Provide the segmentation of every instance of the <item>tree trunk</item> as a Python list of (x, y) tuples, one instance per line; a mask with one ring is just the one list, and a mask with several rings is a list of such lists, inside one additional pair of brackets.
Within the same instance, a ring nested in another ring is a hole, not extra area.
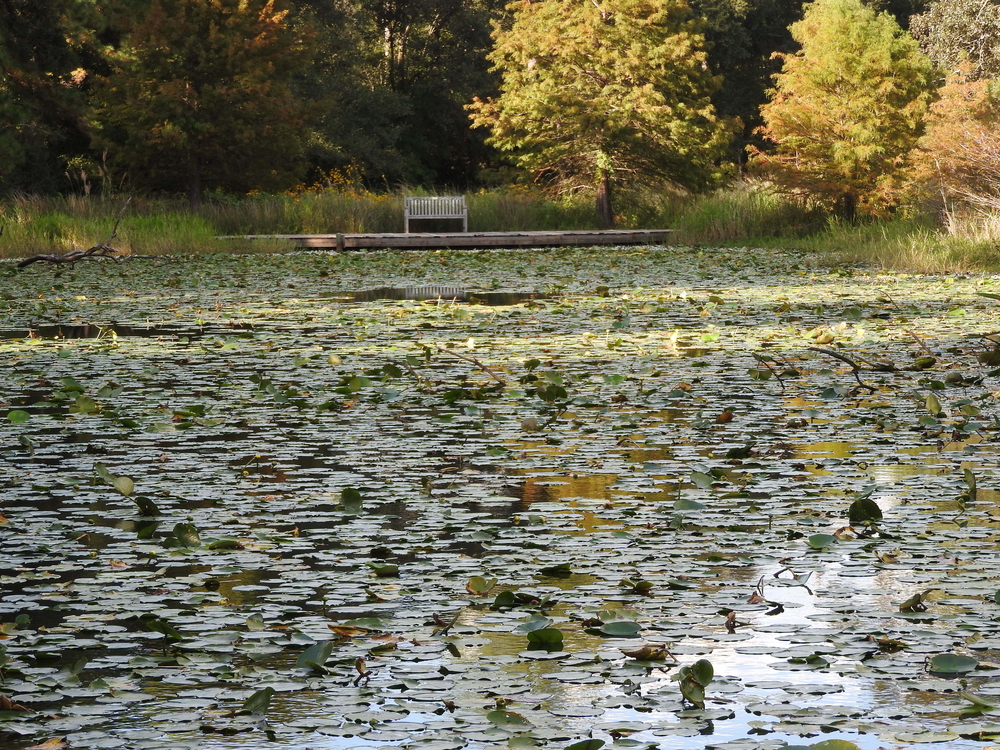
[(610, 174), (605, 170), (601, 170), (598, 174), (596, 200), (596, 209), (598, 224), (600, 228), (614, 228), (614, 218), (612, 200), (612, 185)]
[(856, 220), (857, 212), (857, 196), (851, 192), (844, 192), (837, 201), (836, 208), (836, 214), (847, 223), (854, 224)]
[(201, 206), (202, 200), (202, 185), (200, 171), (200, 165), (197, 158), (193, 155), (188, 157), (188, 191), (189, 207), (194, 211), (198, 210)]

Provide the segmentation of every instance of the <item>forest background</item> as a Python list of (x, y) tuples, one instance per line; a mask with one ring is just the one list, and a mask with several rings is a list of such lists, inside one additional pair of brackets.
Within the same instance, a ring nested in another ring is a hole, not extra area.
[(133, 253), (208, 249), (217, 234), (399, 230), (402, 193), (464, 192), (470, 200), (470, 229), (518, 230), (603, 226), (672, 226), (685, 243), (793, 243), (828, 250), (849, 246), (856, 257), (925, 270), (993, 268), (1000, 264), (1000, 118), (994, 82), (1000, 71), (1000, 4), (968, 0), (615, 0), (591, 3), (552, 0), (179, 0), (0, 0), (0, 255), (20, 255), (93, 242), (111, 224), (125, 196), (136, 195), (121, 234)]

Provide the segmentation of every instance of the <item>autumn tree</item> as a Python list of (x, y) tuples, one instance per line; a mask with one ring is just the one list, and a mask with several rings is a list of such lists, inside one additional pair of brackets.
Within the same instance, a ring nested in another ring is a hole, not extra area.
[(773, 145), (772, 153), (757, 152), (757, 162), (778, 183), (794, 191), (807, 193), (835, 207), (841, 217), (853, 221), (857, 211), (876, 214), (896, 203), (905, 177), (904, 162), (921, 133), (922, 121), (932, 97), (932, 65), (890, 15), (873, 11), (859, 0), (818, 0), (806, 6), (803, 19), (791, 26), (793, 37), (802, 45), (798, 53), (783, 56), (783, 71), (776, 76), (772, 99), (762, 109), (763, 133)]
[(916, 183), (923, 188), (925, 197), (943, 204), (947, 211), (955, 201), (981, 209), (995, 211), (1000, 209), (1000, 100), (995, 82), (977, 79), (972, 64), (967, 64), (949, 74), (945, 85), (941, 88), (939, 99), (931, 106), (925, 133), (919, 142), (914, 157), (913, 175)]
[(279, 0), (153, 0), (124, 36), (121, 47), (112, 54), (113, 70), (96, 87), (92, 120), (98, 145), (108, 149), (113, 161), (129, 171), (134, 183), (155, 189), (186, 192), (193, 207), (199, 205), (204, 189), (246, 190), (283, 187), (296, 176), (307, 132), (304, 106), (289, 90), (290, 79), (308, 62), (308, 40), (294, 31)]
[(704, 37), (684, 0), (595, 0), (591, 2), (565, 2), (561, 0), (517, 0), (508, 7), (513, 11), (512, 23), (494, 27), (495, 48), (490, 57), (502, 76), (501, 93), (496, 99), (476, 100), (470, 107), (473, 124), (491, 129), (489, 141), (500, 149), (512, 153), (520, 167), (556, 175), (563, 184), (588, 183), (596, 188), (598, 221), (603, 225), (613, 226), (612, 185), (624, 179), (662, 178), (691, 189), (707, 187), (718, 176), (716, 161), (726, 148), (733, 127), (718, 117), (709, 97), (719, 83), (707, 70)]

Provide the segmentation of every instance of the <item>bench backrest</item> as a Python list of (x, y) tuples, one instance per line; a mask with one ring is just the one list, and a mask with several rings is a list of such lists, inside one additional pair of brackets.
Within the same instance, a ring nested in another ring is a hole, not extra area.
[(461, 219), (463, 223), (463, 231), (467, 231), (467, 208), (464, 196), (412, 196), (404, 198), (404, 214), (405, 232), (409, 232), (409, 220), (414, 219)]

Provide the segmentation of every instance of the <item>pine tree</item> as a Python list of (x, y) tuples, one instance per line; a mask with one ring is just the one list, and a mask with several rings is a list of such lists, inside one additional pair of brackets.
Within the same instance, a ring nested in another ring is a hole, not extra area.
[(511, 25), (494, 28), (495, 47), (490, 57), (503, 77), (499, 98), (470, 104), (474, 125), (491, 128), (490, 142), (504, 151), (512, 152), (521, 167), (555, 175), (563, 184), (590, 184), (596, 188), (598, 221), (605, 226), (613, 225), (612, 185), (623, 179), (663, 178), (688, 188), (704, 188), (718, 176), (716, 161), (726, 149), (733, 125), (719, 119), (709, 98), (719, 83), (707, 70), (704, 39), (684, 0), (594, 0), (590, 2), (566, 2), (562, 0), (517, 0), (508, 7), (514, 12)]
[(905, 179), (905, 160), (921, 133), (922, 120), (932, 99), (931, 62), (918, 50), (916, 42), (886, 13), (878, 14), (859, 0), (818, 0), (806, 6), (803, 20), (790, 26), (794, 38), (802, 45), (798, 54), (783, 56), (784, 68), (777, 77), (772, 99), (762, 110), (763, 134), (776, 146), (773, 153), (756, 152), (757, 161), (776, 182), (794, 191), (804, 192), (833, 206), (844, 219), (853, 220), (857, 212), (878, 213), (895, 204)]
[(193, 206), (199, 205), (204, 189), (247, 190), (281, 188), (296, 177), (307, 132), (305, 110), (288, 88), (291, 77), (308, 62), (307, 40), (295, 34), (277, 0), (153, 0), (112, 58), (116, 69), (95, 89), (93, 119), (98, 145), (108, 148), (113, 162), (129, 170), (132, 182), (153, 189), (186, 191)]

